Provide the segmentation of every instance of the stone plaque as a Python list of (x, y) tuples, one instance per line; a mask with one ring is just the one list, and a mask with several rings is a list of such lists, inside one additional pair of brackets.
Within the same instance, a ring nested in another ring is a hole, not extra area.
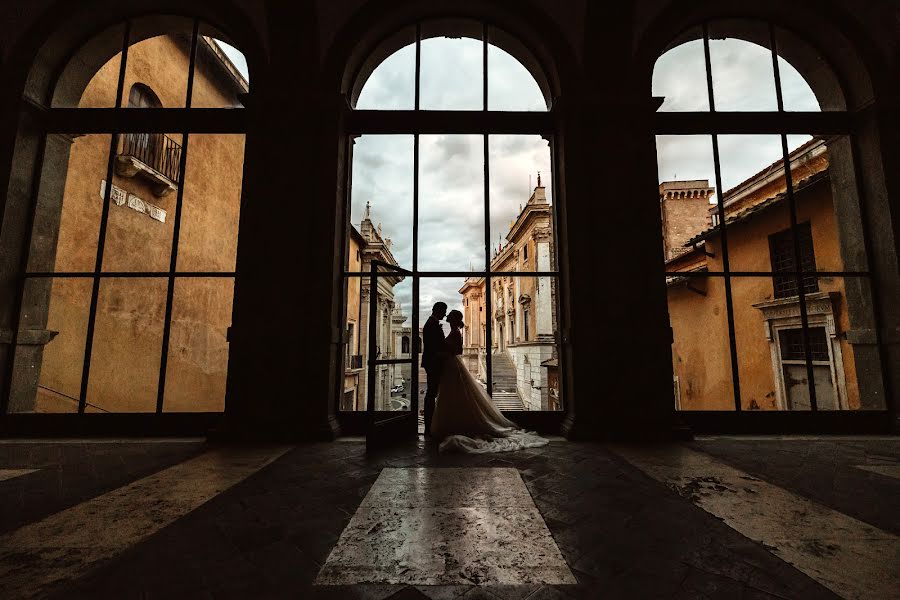
[(163, 223), (165, 223), (166, 215), (167, 214), (165, 210), (161, 208), (151, 204), (145, 202), (147, 213), (150, 217)]
[[(113, 184), (110, 195), (110, 199), (118, 206), (125, 204), (128, 194), (125, 190), (114, 185)], [(100, 195), (101, 200), (105, 197), (106, 189), (106, 180), (101, 180)]]
[(131, 193), (128, 197), (127, 203), (128, 207), (139, 212), (145, 213), (147, 212), (146, 205), (143, 200)]

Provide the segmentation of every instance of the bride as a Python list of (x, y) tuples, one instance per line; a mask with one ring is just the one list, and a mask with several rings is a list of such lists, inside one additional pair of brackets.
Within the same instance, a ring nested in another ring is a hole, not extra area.
[(440, 385), (434, 414), (431, 423), (430, 435), (441, 441), (439, 448), (441, 452), (455, 450), (470, 453), (483, 453), (509, 451), (546, 445), (550, 441), (535, 434), (519, 429), (517, 425), (504, 417), (492, 402), (485, 389), (468, 370), (462, 361), (462, 339), (461, 330), (464, 326), (461, 311), (451, 310), (446, 318), (452, 330), (445, 340), (447, 355), (440, 378)]

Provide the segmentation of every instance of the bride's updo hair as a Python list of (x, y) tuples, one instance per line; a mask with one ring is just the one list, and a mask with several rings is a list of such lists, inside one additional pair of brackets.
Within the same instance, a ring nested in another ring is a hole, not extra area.
[(453, 309), (448, 313), (446, 318), (447, 322), (460, 328), (463, 328), (465, 325), (463, 321), (463, 317), (462, 313), (458, 310)]

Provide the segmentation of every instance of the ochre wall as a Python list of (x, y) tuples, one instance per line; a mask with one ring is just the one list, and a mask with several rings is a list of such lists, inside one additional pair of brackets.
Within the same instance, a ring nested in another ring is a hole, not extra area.
[[(702, 278), (691, 278), (693, 288), (707, 288), (705, 297), (688, 289), (684, 284), (669, 286), (668, 297), (670, 320), (673, 330), (673, 370), (678, 378), (682, 410), (734, 410), (732, 390), (724, 279), (710, 276), (708, 283)], [(741, 391), (742, 409), (777, 410), (774, 377), (769, 343), (765, 336), (763, 313), (752, 305), (774, 299), (772, 277), (734, 277), (731, 282)], [(771, 271), (768, 235), (789, 228), (789, 215), (786, 201), (740, 223), (729, 226), (728, 235), (730, 265), (732, 270), (751, 271)], [(824, 180), (797, 193), (797, 223), (810, 222), (817, 270), (841, 270), (843, 264), (830, 183)], [(840, 293), (834, 308), (835, 324), (841, 348), (849, 409), (858, 409), (860, 405), (853, 348), (846, 338), (846, 333), (851, 327), (842, 278), (818, 277), (819, 291)], [(722, 271), (721, 241), (716, 237), (706, 241), (706, 249), (712, 256), (707, 258), (709, 271)]]
[[(121, 278), (101, 280), (87, 400), (89, 411), (150, 412), (155, 411), (166, 300), (167, 278)], [(233, 278), (177, 278), (174, 291), (164, 411), (223, 411), (228, 353), (226, 331), (231, 322)], [(235, 271), (243, 167), (244, 136), (196, 134), (189, 138), (177, 265), (177, 271)], [(106, 177), (110, 135), (89, 135), (74, 138), (68, 165), (54, 269), (58, 271), (93, 271), (102, 209), (101, 183)], [(110, 202), (103, 263), (103, 271), (167, 271), (170, 265), (177, 192), (157, 198), (146, 178), (114, 176), (112, 184), (167, 212), (165, 224), (127, 206)], [(49, 307), (48, 328), (61, 333), (45, 347), (36, 411), (73, 410), (79, 393), (90, 292), (81, 281), (55, 280)], [(189, 59), (187, 41), (161, 35), (130, 46), (122, 104), (127, 106), (129, 90), (135, 82), (149, 86), (167, 108), (184, 106)], [(194, 81), (194, 106), (234, 106), (234, 91), (225, 87), (221, 76), (210, 73), (208, 60), (199, 61)], [(80, 102), (80, 107), (107, 107), (113, 105), (120, 61), (118, 56), (110, 60), (89, 83)], [(177, 143), (183, 145), (182, 135), (168, 134)]]

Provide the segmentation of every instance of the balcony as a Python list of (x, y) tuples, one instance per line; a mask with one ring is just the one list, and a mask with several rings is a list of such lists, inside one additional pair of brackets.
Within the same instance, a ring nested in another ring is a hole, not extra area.
[(116, 174), (129, 178), (139, 176), (147, 180), (151, 185), (154, 195), (161, 198), (176, 190), (180, 179), (181, 145), (165, 135), (150, 133), (130, 133), (120, 136), (119, 149), (116, 159)]

